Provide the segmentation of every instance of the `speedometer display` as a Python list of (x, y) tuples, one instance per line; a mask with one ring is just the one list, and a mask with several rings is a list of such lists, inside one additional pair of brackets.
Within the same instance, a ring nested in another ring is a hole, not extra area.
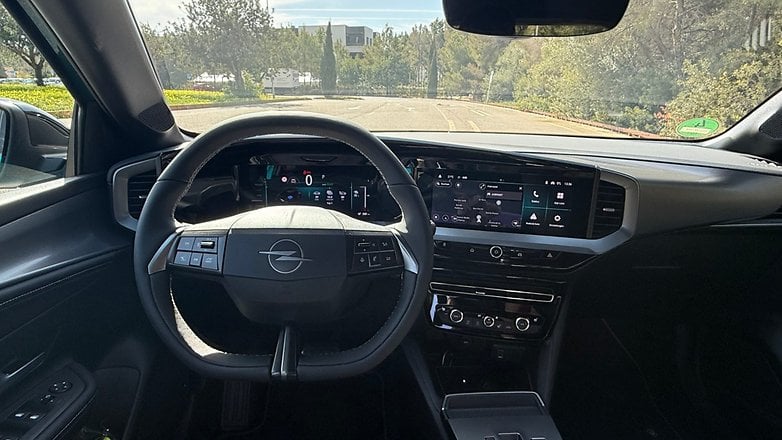
[(371, 219), (377, 196), (376, 173), (372, 167), (354, 166), (299, 166), (251, 164), (248, 176), (252, 194), (252, 202), (266, 206), (290, 204), (318, 206), (347, 213), (359, 218)]

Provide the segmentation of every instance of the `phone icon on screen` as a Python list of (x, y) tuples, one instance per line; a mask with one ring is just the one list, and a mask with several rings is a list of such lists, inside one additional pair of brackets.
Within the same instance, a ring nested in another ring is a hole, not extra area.
[(533, 190), (533, 197), (537, 198), (541, 197), (540, 196), (537, 190)]

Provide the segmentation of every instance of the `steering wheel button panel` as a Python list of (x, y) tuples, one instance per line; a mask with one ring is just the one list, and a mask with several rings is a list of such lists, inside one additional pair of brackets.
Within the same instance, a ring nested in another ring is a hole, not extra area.
[[(225, 246), (225, 237), (212, 236), (182, 235), (178, 240), (176, 250), (173, 256), (169, 261), (172, 266), (186, 268), (193, 270), (203, 270), (206, 272), (219, 271), (222, 265), (222, 251)], [(180, 249), (192, 249), (192, 251), (183, 251)]]
[[(350, 269), (350, 273), (354, 274), (369, 271), (381, 270), (398, 267), (401, 267), (401, 259), (397, 252), (399, 252), (395, 244), (396, 240), (393, 235), (373, 234), (361, 236), (354, 235), (352, 238), (352, 248), (353, 252)], [(355, 232), (352, 234), (359, 234)]]

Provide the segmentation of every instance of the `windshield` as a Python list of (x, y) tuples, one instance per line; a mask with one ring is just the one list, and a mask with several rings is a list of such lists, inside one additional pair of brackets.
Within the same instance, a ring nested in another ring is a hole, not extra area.
[(311, 111), (346, 118), (375, 131), (446, 131), (557, 134), (586, 136), (691, 139), (711, 137), (730, 127), (779, 88), (782, 54), (778, 0), (632, 0), (619, 27), (607, 32), (586, 37), (509, 39), (471, 35), (451, 29), (444, 23), (440, 0), (408, 0), (379, 4), (346, 0), (324, 4), (310, 0), (191, 0), (176, 2), (130, 0), (169, 103), (181, 128), (200, 132), (224, 119), (244, 113), (277, 110)]

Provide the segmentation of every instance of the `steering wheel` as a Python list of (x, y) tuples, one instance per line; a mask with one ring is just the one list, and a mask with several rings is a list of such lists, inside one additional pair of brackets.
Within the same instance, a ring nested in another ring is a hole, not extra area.
[[(182, 150), (159, 176), (144, 205), (138, 223), (134, 246), (134, 271), (141, 302), (152, 325), (165, 344), (188, 368), (210, 377), (259, 381), (280, 380), (310, 381), (343, 378), (367, 372), (389, 356), (407, 334), (423, 309), (432, 267), (432, 226), (420, 191), (397, 157), (374, 135), (353, 123), (313, 114), (288, 112), (245, 115), (228, 120), (197, 137), (188, 147)], [(353, 147), (376, 167), (402, 212), (402, 220), (386, 227), (354, 219), (339, 212), (311, 206), (291, 205), (268, 207), (212, 221), (190, 225), (178, 224), (174, 217), (175, 208), (202, 167), (221, 150), (238, 141), (251, 137), (276, 134), (312, 135), (339, 141)], [(220, 283), (245, 319), (258, 323), (280, 325), (275, 352), (251, 354), (223, 352), (202, 339), (180, 314), (171, 287), (172, 270), (182, 277), (208, 277)], [(298, 324), (333, 320), (349, 304), (351, 282), (381, 272), (398, 272), (401, 286), (397, 302), (387, 319), (370, 338), (359, 345), (334, 352), (304, 352), (295, 330)]]

